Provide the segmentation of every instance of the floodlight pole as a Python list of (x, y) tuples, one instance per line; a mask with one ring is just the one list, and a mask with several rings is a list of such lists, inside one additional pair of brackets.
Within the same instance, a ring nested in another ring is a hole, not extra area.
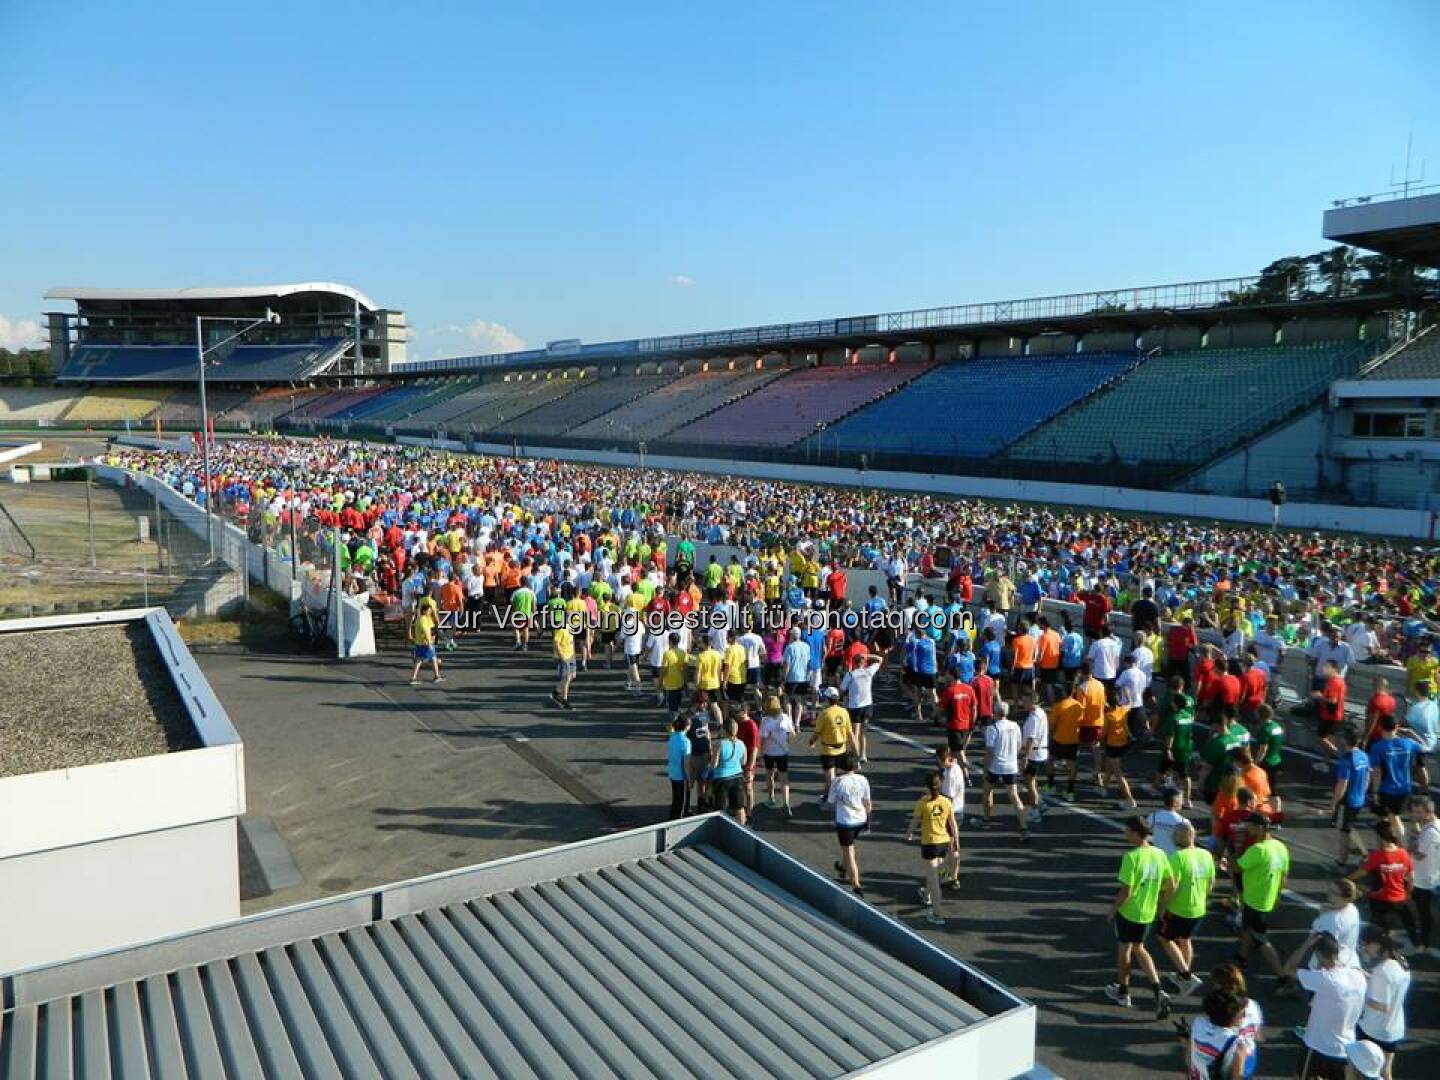
[[(245, 317), (195, 316), (200, 424), (203, 480), (205, 489), (204, 510), (206, 521), (206, 533), (209, 558), (214, 560), (215, 550), (212, 511), (213, 496), (209, 449), (209, 420), (207, 403), (205, 370), (207, 353), (241, 337), (255, 327), (263, 323), (279, 323), (279, 315), (267, 308), (265, 316), (257, 319), (250, 319)], [(206, 320), (214, 322), (242, 322), (247, 323), (241, 329), (210, 347), (205, 346), (203, 325)]]

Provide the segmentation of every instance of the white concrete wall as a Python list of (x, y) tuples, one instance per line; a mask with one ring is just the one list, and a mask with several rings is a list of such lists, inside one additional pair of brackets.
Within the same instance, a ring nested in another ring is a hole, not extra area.
[(233, 816), (0, 860), (0, 973), (7, 973), (177, 934), (240, 917), (237, 824)]
[[(275, 588), (290, 599), (293, 611), (302, 594), (299, 585), (292, 589), (289, 585), (289, 563), (275, 552), (250, 542), (244, 531), (217, 518), (214, 525), (217, 554), (234, 569), (244, 567), (250, 579)], [(376, 649), (372, 616), (366, 603), (353, 597), (341, 596), (338, 619), (333, 611), (327, 623), (327, 634), (337, 643), (340, 658), (375, 655)], [(163, 482), (148, 475), (99, 463), (95, 468), (97, 478), (119, 485), (129, 483), (147, 492), (154, 492), (162, 505), (198, 536), (205, 536), (205, 514), (199, 506)], [(307, 603), (312, 607), (325, 608), (323, 588), (317, 603), (313, 590)]]
[[(646, 455), (646, 465), (657, 468), (791, 481), (915, 491), (1014, 502), (1030, 502), (1099, 507), (1114, 510), (1269, 525), (1273, 508), (1266, 500), (1092, 485), (870, 470), (760, 462)], [(1295, 502), (1285, 505), (1280, 522), (1287, 527), (1430, 539), (1437, 531), (1436, 512)], [(556, 449), (520, 445), (521, 455), (633, 467), (638, 464), (637, 455), (629, 452)], [(459, 441), (400, 436), (397, 442), (463, 451), (467, 448)], [(513, 447), (499, 444), (476, 444), (476, 453), (509, 456)]]

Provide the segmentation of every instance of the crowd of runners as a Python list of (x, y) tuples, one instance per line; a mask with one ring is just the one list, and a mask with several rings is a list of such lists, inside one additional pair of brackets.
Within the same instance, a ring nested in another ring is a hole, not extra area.
[[(246, 528), (254, 540), (311, 561), (338, 550), (344, 585), (404, 622), (414, 656), (409, 678), (443, 680), (444, 653), (470, 635), (500, 635), (515, 651), (543, 650), (554, 660), (550, 706), (569, 711), (577, 679), (615, 678), (664, 724), (670, 815), (717, 809), (745, 824), (759, 814), (795, 814), (791, 760), (812, 755), (818, 780), (813, 800), (835, 825), (838, 876), (864, 896), (859, 842), (872, 821), (867, 742), (877, 711), (934, 744), (934, 766), (919, 773), (906, 838), (918, 840), (925, 918), (942, 926), (964, 891), (960, 841), (970, 786), (977, 825), (1000, 815), (1026, 841), (1055, 803), (1083, 799), (1129, 814), (1111, 913), (1117, 974), (1104, 993), (1127, 1008), (1143, 986), (1158, 1019), (1171, 1015), (1173, 997), (1200, 994), (1200, 1014), (1179, 1033), (1190, 1077), (1255, 1075), (1264, 1017), (1246, 985), (1270, 977), (1275, 994), (1310, 994), (1302, 1076), (1388, 1075), (1403, 1038), (1409, 955), (1440, 956), (1433, 930), (1434, 891), (1440, 882), (1440, 829), (1426, 791), (1436, 743), (1440, 560), (1434, 551), (1366, 540), (745, 479), (470, 456), (347, 442), (223, 441), (212, 450), (213, 490), (206, 492), (194, 454), (116, 448), (111, 463), (151, 473)], [(1330, 786), (1336, 860), (1327, 903), (1302, 946), (1283, 957), (1270, 939), (1274, 912), (1286, 899), (1285, 746), (1297, 723), (1313, 733)], [(1230, 920), (1236, 948), (1218, 968), (1199, 968), (1192, 939), (1211, 912)], [(1378, 680), (1361, 716), (1346, 712), (1347, 679), (1360, 665), (1399, 665), (1398, 686)], [(1282, 699), (1279, 672), (1292, 653), (1303, 653), (1306, 679)], [(1111, 614), (1128, 615), (1123, 642)]]

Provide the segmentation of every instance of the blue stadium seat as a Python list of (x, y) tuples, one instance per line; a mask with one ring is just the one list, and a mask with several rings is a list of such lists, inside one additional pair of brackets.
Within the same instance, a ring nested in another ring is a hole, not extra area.
[(1134, 367), (1138, 360), (1136, 352), (1025, 357), (984, 357), (945, 363), (888, 396), (834, 424), (816, 439), (821, 447), (837, 447), (856, 452), (905, 452), (979, 458), (990, 456), (1080, 398)]

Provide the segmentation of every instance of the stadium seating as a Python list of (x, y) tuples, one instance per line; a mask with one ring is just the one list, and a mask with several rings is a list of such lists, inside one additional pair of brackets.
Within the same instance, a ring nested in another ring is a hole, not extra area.
[[(120, 381), (185, 382), (195, 378), (197, 358), (194, 345), (146, 346), (97, 345), (78, 345), (57, 378), (62, 381), (116, 380)], [(349, 345), (349, 338), (328, 337), (312, 343), (281, 345), (240, 345), (221, 355), (212, 355), (208, 369), (216, 380), (256, 382), (301, 380), (325, 370)]]
[(145, 419), (174, 393), (174, 389), (113, 386), (91, 389), (76, 400), (60, 419), (67, 425), (102, 425), (128, 422), (135, 423)]
[(1392, 379), (1427, 379), (1440, 378), (1440, 327), (1431, 327), (1423, 332), (1368, 374), (1367, 378), (1383, 380)]
[(28, 388), (0, 386), (0, 425), (19, 425), (24, 426), (53, 423), (76, 401), (77, 392), (58, 388)]
[(1331, 381), (1354, 374), (1370, 349), (1362, 344), (1344, 342), (1249, 348), (1183, 350), (1151, 357), (1103, 392), (1081, 402), (1024, 436), (1005, 453), (1012, 460), (1179, 465), (1196, 464), (1257, 434), (1322, 395)]
[(786, 373), (784, 368), (762, 371), (746, 368), (736, 371), (700, 372), (669, 377), (659, 388), (608, 413), (575, 428), (570, 434), (583, 438), (621, 438), (625, 440), (653, 439), (695, 420), (707, 413), (724, 406)]
[(931, 369), (932, 365), (925, 363), (823, 366), (796, 371), (667, 435), (668, 440), (705, 444), (789, 446), (815, 433), (816, 429), (878, 399)]
[(234, 428), (264, 428), (272, 426), (276, 419), (309, 400), (326, 394), (327, 390), (312, 388), (296, 388), (287, 386), (270, 388), (252, 395), (240, 403), (226, 410), (217, 422), (219, 426)]
[(353, 389), (335, 389), (306, 401), (279, 418), (286, 424), (325, 420), (340, 421), (353, 409), (384, 393), (386, 388), (373, 386)]
[(471, 411), (505, 393), (507, 384), (500, 381), (483, 383), (474, 377), (463, 377), (443, 381), (435, 387), (429, 400), (420, 407), (394, 421), (399, 429), (409, 431), (429, 431), (445, 427), (448, 421)]
[(618, 376), (596, 379), (585, 379), (577, 390), (496, 427), (493, 432), (500, 435), (522, 435), (529, 437), (567, 435), (578, 426), (592, 420), (606, 421), (610, 413), (618, 407), (642, 397), (669, 381), (670, 376), (646, 375), (642, 376)]
[(947, 363), (833, 425), (816, 440), (819, 449), (836, 446), (856, 452), (909, 452), (987, 458), (1050, 416), (1135, 366), (1139, 353), (1027, 357), (984, 357)]
[[(417, 380), (396, 388), (376, 401), (373, 408), (367, 408), (361, 421), (368, 425), (382, 426), (412, 416), (448, 401), (463, 391), (471, 383), (467, 380), (430, 378)], [(401, 394), (408, 389), (414, 393)]]
[(446, 424), (447, 429), (455, 433), (468, 432), (482, 434), (512, 418), (518, 417), (579, 389), (581, 381), (555, 378), (548, 380), (524, 380), (487, 384), (486, 390), (494, 388), (498, 391), (464, 413), (452, 417)]
[[(200, 425), (200, 414), (198, 392), (192, 388), (178, 391), (145, 419), (148, 424), (152, 424), (158, 419), (163, 429), (183, 432), (197, 430)], [(252, 395), (249, 391), (207, 386), (207, 409), (210, 415), (216, 418), (248, 399)]]

